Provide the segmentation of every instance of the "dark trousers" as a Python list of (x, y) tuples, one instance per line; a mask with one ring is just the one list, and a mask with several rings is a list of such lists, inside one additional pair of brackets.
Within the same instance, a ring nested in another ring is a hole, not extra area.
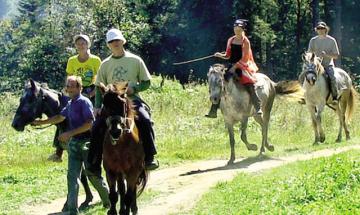
[(325, 67), (325, 71), (330, 81), (330, 88), (332, 95), (334, 99), (337, 99), (338, 95), (337, 85), (336, 83), (336, 79), (334, 73), (334, 66), (328, 65), (330, 66)]
[[(132, 101), (134, 105), (135, 110), (137, 113), (137, 119), (135, 119), (135, 123), (139, 130), (140, 139), (143, 145), (145, 154), (145, 161), (152, 160), (155, 154), (157, 154), (155, 143), (155, 133), (152, 126), (150, 111), (147, 105), (143, 101), (136, 99)], [(90, 144), (89, 148), (88, 161), (91, 164), (88, 171), (95, 172), (101, 172), (101, 166), (103, 146), (103, 142), (106, 130), (106, 119), (103, 117), (98, 117), (93, 124)]]

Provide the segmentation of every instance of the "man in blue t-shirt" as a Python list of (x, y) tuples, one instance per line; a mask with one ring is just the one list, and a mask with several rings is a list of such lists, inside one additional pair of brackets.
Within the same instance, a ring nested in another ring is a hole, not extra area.
[[(35, 120), (31, 125), (56, 124), (68, 119), (69, 124), (67, 132), (61, 133), (58, 138), (60, 142), (68, 142), (68, 171), (67, 175), (68, 185), (68, 191), (67, 202), (65, 205), (64, 210), (70, 212), (70, 214), (78, 214), (78, 206), (77, 201), (78, 197), (79, 187), (77, 179), (80, 179), (80, 175), (83, 163), (87, 166), (88, 147), (90, 140), (90, 130), (94, 120), (93, 107), (91, 101), (87, 98), (81, 95), (82, 85), (81, 78), (76, 76), (68, 76), (66, 83), (66, 90), (71, 99), (61, 112), (55, 116), (45, 120)], [(108, 207), (110, 203), (108, 195), (109, 191), (101, 176), (95, 175), (87, 171), (87, 175), (90, 181), (97, 190), (102, 200), (105, 207)]]

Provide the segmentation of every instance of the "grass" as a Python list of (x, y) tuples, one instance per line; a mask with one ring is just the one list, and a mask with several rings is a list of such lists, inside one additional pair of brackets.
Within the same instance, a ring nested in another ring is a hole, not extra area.
[[(189, 85), (184, 91), (179, 83), (167, 80), (162, 88), (159, 87), (161, 79), (155, 76), (151, 90), (142, 93), (142, 97), (152, 107), (152, 115), (155, 125), (157, 147), (161, 168), (199, 160), (212, 159), (229, 159), (230, 152), (227, 133), (220, 112), (218, 119), (208, 119), (204, 117), (210, 106), (207, 85)], [(54, 132), (54, 127), (41, 130), (35, 130), (30, 127), (23, 132), (16, 132), (11, 127), (11, 121), (17, 107), (19, 94), (7, 93), (0, 96), (0, 200), (0, 213), (13, 214), (23, 214), (19, 207), (24, 204), (35, 204), (66, 196), (66, 173), (67, 157), (62, 158), (66, 161), (60, 164), (47, 162), (47, 157), (53, 152), (52, 143)], [(353, 139), (349, 141), (340, 143), (334, 143), (337, 135), (337, 116), (331, 111), (326, 109), (323, 119), (323, 123), (327, 137), (326, 142), (318, 146), (312, 146), (313, 136), (309, 115), (305, 107), (296, 103), (277, 98), (273, 109), (269, 133), (270, 141), (275, 147), (275, 152), (265, 154), (274, 157), (288, 155), (296, 153), (309, 152), (321, 149), (339, 147), (359, 142), (360, 125), (357, 111), (350, 127)], [(261, 139), (260, 128), (251, 118), (249, 122), (248, 133), (249, 141), (253, 143), (259, 143)], [(236, 135), (236, 158), (253, 156), (259, 153), (246, 150), (238, 135)], [(141, 196), (140, 204), (151, 200), (160, 194), (148, 190)], [(98, 211), (103, 211), (100, 206), (90, 209)], [(93, 214), (92, 210), (84, 214)]]
[(327, 158), (321, 158), (309, 161), (304, 161), (291, 164), (281, 167), (254, 174), (239, 174), (233, 181), (219, 184), (203, 197), (194, 210), (189, 213), (190, 214), (268, 214), (360, 214), (360, 151), (344, 153)]

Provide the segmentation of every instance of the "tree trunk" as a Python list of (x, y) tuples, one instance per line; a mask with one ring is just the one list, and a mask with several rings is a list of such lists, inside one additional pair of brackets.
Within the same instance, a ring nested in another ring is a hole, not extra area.
[(336, 61), (337, 66), (341, 67), (341, 63), (342, 45), (342, 23), (341, 19), (342, 13), (342, 9), (341, 0), (335, 0), (335, 6), (334, 4), (335, 14), (333, 26), (334, 32), (334, 36), (337, 41), (339, 50), (340, 52), (340, 56)]
[(310, 4), (312, 9), (312, 18), (313, 28), (315, 28), (318, 21), (320, 21), (319, 10), (319, 0), (312, 0)]

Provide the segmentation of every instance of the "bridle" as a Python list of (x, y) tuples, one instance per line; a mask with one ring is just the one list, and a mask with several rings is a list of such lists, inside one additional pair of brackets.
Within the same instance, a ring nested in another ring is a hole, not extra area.
[(125, 102), (123, 103), (123, 107), (124, 113), (121, 115), (111, 115), (106, 118), (106, 125), (109, 131), (109, 130), (113, 124), (114, 120), (116, 123), (116, 128), (119, 129), (120, 129), (120, 134), (118, 138), (113, 137), (110, 132), (109, 133), (111, 140), (112, 145), (116, 145), (121, 136), (125, 133), (126, 134), (130, 134), (133, 130), (135, 125), (134, 118), (128, 117), (127, 114), (128, 110), (127, 103)]

